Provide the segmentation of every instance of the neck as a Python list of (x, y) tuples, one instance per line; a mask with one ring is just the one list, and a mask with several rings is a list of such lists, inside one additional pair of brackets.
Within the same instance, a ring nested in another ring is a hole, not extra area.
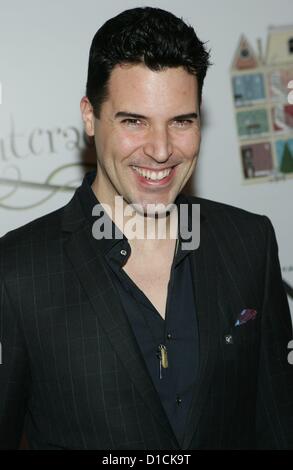
[(166, 240), (173, 240), (177, 238), (178, 228), (178, 215), (176, 210), (172, 210), (168, 215), (162, 214), (158, 216), (150, 214), (144, 214), (136, 210), (132, 204), (128, 204), (121, 196), (115, 195), (105, 197), (104, 193), (99, 188), (96, 179), (92, 185), (92, 189), (96, 196), (99, 202), (103, 207), (108, 215), (119, 229), (130, 241), (134, 239), (144, 241), (148, 247), (154, 246), (163, 245)]

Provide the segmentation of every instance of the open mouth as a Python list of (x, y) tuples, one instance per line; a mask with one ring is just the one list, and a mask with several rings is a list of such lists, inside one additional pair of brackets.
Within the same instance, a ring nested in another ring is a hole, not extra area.
[(172, 178), (175, 172), (175, 166), (162, 170), (157, 171), (146, 169), (139, 167), (135, 166), (131, 166), (134, 171), (134, 172), (138, 177), (141, 182), (144, 182), (148, 184), (157, 185), (161, 185), (166, 183), (170, 181)]

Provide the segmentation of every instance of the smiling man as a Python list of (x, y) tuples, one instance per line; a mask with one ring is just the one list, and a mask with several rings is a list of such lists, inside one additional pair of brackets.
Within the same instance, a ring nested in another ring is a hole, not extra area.
[[(192, 27), (170, 13), (156, 8), (145, 7), (128, 10), (109, 20), (95, 33), (90, 52), (86, 96), (81, 99), (81, 112), (87, 134), (94, 138), (97, 156), (97, 171), (87, 174), (71, 201), (64, 207), (6, 235), (0, 242), (0, 277), (1, 281), (0, 330), (3, 357), (0, 367), (0, 448), (16, 449), (24, 428), (31, 449), (169, 449), (293, 449), (293, 370), (287, 360), (287, 345), (292, 336), (289, 308), (282, 284), (275, 233), (269, 219), (234, 207), (185, 195), (184, 189), (196, 166), (201, 138), (200, 108), (203, 83), (209, 63), (209, 54)], [(191, 227), (200, 229), (200, 245), (197, 249), (185, 248), (183, 235)], [(134, 238), (125, 228), (134, 210), (141, 227)], [(144, 229), (151, 221), (153, 227), (146, 237)], [(102, 236), (101, 225), (108, 226), (107, 236)], [(200, 219), (192, 210), (200, 204)], [(171, 227), (174, 220), (175, 232), (162, 230)], [(117, 211), (117, 197), (122, 210)]]
[(115, 194), (122, 195), (127, 203), (138, 203), (144, 205), (161, 203), (166, 205), (174, 201), (189, 179), (195, 167), (200, 143), (200, 123), (197, 76), (190, 74), (181, 66), (155, 71), (141, 64), (119, 64), (114, 67), (108, 83), (108, 98), (101, 108), (99, 118), (96, 118), (92, 105), (87, 97), (83, 98), (81, 105), (86, 131), (90, 136), (94, 135), (98, 159), (98, 170), (93, 186), (94, 192), (101, 201), (106, 201), (113, 204)]

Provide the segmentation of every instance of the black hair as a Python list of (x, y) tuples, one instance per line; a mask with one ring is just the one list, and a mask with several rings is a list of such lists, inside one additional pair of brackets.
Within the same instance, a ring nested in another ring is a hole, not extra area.
[(207, 69), (210, 64), (209, 59), (210, 52), (206, 50), (204, 43), (199, 40), (192, 26), (187, 25), (184, 21), (167, 11), (158, 8), (148, 7), (143, 7), (126, 10), (105, 22), (95, 35), (90, 48), (86, 94), (93, 107), (95, 116), (99, 119), (101, 106), (108, 96), (108, 82), (113, 68), (119, 64), (144, 64), (153, 71), (158, 71), (168, 67), (184, 67), (187, 72), (196, 76), (198, 81), (198, 92), (199, 106), (201, 101), (203, 83)]

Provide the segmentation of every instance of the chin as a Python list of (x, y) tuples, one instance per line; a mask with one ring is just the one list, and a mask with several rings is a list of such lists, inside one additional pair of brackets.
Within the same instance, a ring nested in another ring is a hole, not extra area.
[[(162, 217), (166, 216), (167, 210), (169, 207), (173, 202), (173, 200), (171, 201), (168, 197), (168, 200), (160, 200), (137, 203), (138, 205), (137, 212), (142, 215), (152, 217)], [(159, 206), (161, 205), (162, 207)]]

